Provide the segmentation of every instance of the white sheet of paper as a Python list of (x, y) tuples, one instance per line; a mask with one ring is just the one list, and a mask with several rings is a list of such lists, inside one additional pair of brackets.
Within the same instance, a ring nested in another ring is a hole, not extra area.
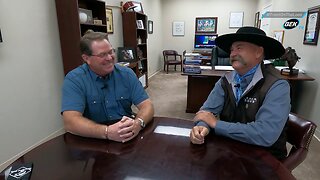
[(206, 70), (211, 70), (213, 68), (210, 66), (200, 66), (201, 69)]
[(185, 53), (185, 56), (200, 56), (202, 54), (198, 53)]
[(229, 70), (230, 71), (234, 70), (232, 66), (215, 66), (215, 70)]
[(170, 126), (157, 126), (154, 131), (154, 133), (170, 135), (181, 136), (189, 137), (191, 129), (187, 128), (183, 128)]

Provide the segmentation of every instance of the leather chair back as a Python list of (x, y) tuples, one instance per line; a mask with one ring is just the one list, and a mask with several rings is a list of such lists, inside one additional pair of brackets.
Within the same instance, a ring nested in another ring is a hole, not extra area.
[(212, 48), (211, 59), (211, 64), (213, 67), (218, 65), (227, 66), (231, 66), (230, 61), (229, 62), (230, 58), (230, 57), (228, 53), (227, 53), (217, 46), (216, 46)]
[(167, 72), (168, 74), (169, 66), (169, 65), (173, 65), (175, 66), (175, 70), (176, 70), (176, 66), (179, 65), (181, 66), (181, 72), (182, 70), (182, 64), (183, 62), (182, 55), (178, 54), (178, 52), (174, 50), (163, 50), (164, 67), (164, 72), (167, 66)]
[(172, 58), (176, 59), (176, 55), (178, 55), (178, 52), (174, 50), (165, 50), (163, 52), (163, 56), (166, 58), (174, 57)]
[(291, 113), (289, 115), (288, 121), (286, 125), (287, 129), (286, 131), (287, 135), (287, 142), (291, 144), (293, 146), (292, 147), (286, 159), (282, 160), (282, 163), (291, 171), (304, 161), (307, 155), (309, 148), (309, 146), (316, 128), (316, 124), (311, 121), (298, 116), (297, 114)]

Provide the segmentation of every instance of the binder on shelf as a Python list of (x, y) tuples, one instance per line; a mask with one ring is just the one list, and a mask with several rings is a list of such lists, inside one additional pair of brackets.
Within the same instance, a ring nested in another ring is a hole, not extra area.
[(201, 69), (199, 65), (185, 65), (183, 69), (184, 74), (185, 73), (200, 74), (201, 74)]
[(203, 60), (198, 59), (186, 58), (184, 64), (189, 65), (200, 65), (202, 61)]

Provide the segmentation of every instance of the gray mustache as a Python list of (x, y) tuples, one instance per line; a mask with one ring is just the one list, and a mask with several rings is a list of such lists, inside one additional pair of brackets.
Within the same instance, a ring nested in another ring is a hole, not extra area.
[(238, 55), (232, 58), (230, 58), (230, 63), (232, 64), (233, 61), (239, 61), (241, 64), (246, 65), (247, 65), (246, 61), (240, 56)]

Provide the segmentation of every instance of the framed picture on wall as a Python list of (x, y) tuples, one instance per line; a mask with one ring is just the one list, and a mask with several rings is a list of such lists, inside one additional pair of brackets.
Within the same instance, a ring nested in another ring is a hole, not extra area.
[(113, 34), (114, 30), (113, 25), (113, 13), (111, 8), (106, 8), (106, 19), (107, 23), (106, 21), (107, 29), (107, 33), (112, 34)]
[(216, 33), (217, 31), (217, 17), (198, 17), (196, 18), (195, 27), (195, 33)]
[(260, 28), (259, 27), (259, 18), (260, 12), (256, 12), (255, 14), (255, 18), (254, 27)]
[(172, 35), (175, 36), (184, 36), (185, 30), (185, 28), (184, 21), (174, 21), (172, 25)]
[(230, 15), (229, 24), (229, 28), (238, 28), (243, 26), (243, 20), (244, 12), (231, 12)]
[(273, 35), (274, 39), (275, 39), (281, 43), (282, 44), (283, 44), (284, 34), (284, 30), (275, 30), (274, 33), (274, 37)]
[(0, 42), (4, 42), (2, 40), (1, 29), (0, 30)]
[(153, 34), (153, 21), (149, 20), (148, 21), (148, 32), (149, 34)]
[(316, 45), (318, 40), (320, 23), (320, 6), (316, 6), (308, 9), (307, 17), (305, 29), (304, 38), (303, 44)]

